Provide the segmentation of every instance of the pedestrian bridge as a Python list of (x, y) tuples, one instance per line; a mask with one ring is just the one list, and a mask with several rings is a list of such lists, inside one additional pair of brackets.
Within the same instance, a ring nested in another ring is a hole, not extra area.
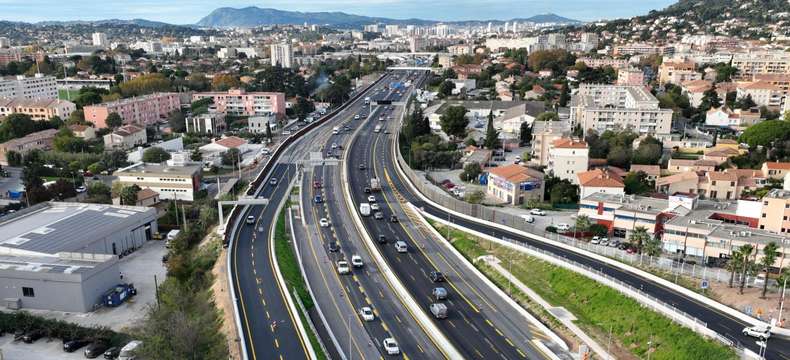
[(430, 67), (407, 66), (406, 66), (391, 66), (386, 69), (388, 70), (396, 70), (415, 71), (432, 71), (432, 68)]

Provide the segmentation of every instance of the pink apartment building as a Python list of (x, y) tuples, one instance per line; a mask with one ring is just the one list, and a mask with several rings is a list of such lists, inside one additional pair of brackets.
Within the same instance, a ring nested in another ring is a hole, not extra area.
[(206, 92), (193, 94), (193, 101), (208, 98), (213, 98), (214, 104), (218, 111), (229, 115), (240, 116), (262, 116), (271, 113), (275, 114), (281, 119), (285, 114), (286, 109), (285, 100), (285, 94), (277, 92), (252, 92), (248, 93), (240, 89), (233, 89), (226, 92)]
[(180, 103), (179, 94), (175, 93), (157, 93), (153, 94), (120, 100), (88, 106), (83, 108), (86, 121), (92, 122), (96, 128), (107, 128), (106, 119), (110, 113), (114, 112), (119, 114), (123, 120), (123, 124), (134, 124), (143, 126), (155, 123), (166, 118), (168, 114), (176, 110), (180, 109)]

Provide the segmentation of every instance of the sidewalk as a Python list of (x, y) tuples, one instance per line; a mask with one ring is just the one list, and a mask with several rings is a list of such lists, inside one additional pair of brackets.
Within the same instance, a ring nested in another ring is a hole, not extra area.
[(614, 359), (614, 357), (605, 350), (601, 345), (596, 342), (574, 323), (576, 319), (571, 313), (564, 308), (560, 307), (554, 307), (520, 281), (508, 271), (500, 265), (501, 260), (491, 255), (478, 257), (475, 261), (481, 260), (505, 277), (519, 290), (548, 311), (554, 317), (578, 337), (597, 354), (604, 359)]

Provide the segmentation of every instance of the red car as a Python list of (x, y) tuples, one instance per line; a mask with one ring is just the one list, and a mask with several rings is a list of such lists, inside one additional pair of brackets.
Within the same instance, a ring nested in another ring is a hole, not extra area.
[(322, 187), (322, 183), (321, 182), (316, 180), (316, 181), (313, 182), (313, 186), (316, 190), (317, 189)]

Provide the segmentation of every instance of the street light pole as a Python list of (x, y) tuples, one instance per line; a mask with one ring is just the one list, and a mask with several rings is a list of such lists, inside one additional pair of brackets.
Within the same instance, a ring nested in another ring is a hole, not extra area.
[(786, 289), (787, 280), (786, 276), (783, 283), (781, 299), (780, 303), (780, 307), (778, 315), (778, 321), (781, 328), (784, 324), (783, 325), (782, 315), (784, 302)]

